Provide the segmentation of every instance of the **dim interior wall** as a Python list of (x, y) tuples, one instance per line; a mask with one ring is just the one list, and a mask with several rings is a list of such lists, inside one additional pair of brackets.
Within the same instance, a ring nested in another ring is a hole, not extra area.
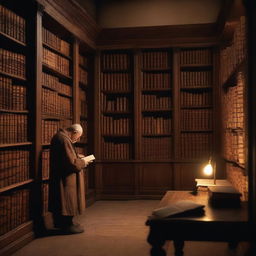
[(125, 0), (121, 1), (111, 0), (106, 1), (99, 1), (100, 4), (97, 11), (97, 19), (98, 25), (104, 28), (129, 27), (152, 26), (170, 25), (189, 24), (194, 24), (211, 23), (215, 23), (221, 6), (221, 1), (217, 0), (171, 0)]

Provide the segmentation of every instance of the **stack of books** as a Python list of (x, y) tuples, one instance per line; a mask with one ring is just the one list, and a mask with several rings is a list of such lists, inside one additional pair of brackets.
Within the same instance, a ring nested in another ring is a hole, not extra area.
[(219, 207), (239, 207), (240, 205), (241, 200), (240, 202), (241, 193), (232, 186), (209, 186), (208, 189), (209, 198), (209, 202), (214, 206)]

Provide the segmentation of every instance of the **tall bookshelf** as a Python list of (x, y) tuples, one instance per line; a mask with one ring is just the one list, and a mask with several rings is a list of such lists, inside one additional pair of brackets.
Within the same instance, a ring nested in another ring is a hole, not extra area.
[(101, 118), (100, 122), (101, 130), (101, 145), (102, 145), (100, 154), (102, 159), (109, 160), (123, 160), (134, 159), (133, 124), (133, 82), (132, 84), (133, 68), (131, 54), (125, 51), (108, 52), (102, 52), (101, 59), (101, 71), (100, 78), (101, 76), (100, 86)]
[(29, 99), (32, 95), (32, 91), (29, 85), (28, 74), (28, 60), (29, 55), (27, 41), (27, 13), (17, 6), (13, 6), (11, 2), (5, 2), (0, 4), (0, 16), (3, 21), (0, 25), (0, 38), (1, 42), (0, 55), (0, 152), (0, 206), (1, 210), (0, 223), (0, 254), (8, 252), (4, 247), (5, 243), (11, 245), (13, 241), (12, 236), (19, 236), (22, 242), (33, 240), (32, 223), (32, 218), (30, 210), (31, 196), (31, 189), (34, 182), (34, 176), (32, 171), (33, 165), (31, 165), (33, 136), (30, 128), (32, 111)]
[(141, 65), (142, 63), (141, 71), (142, 75), (141, 98), (141, 123), (142, 121), (141, 130), (141, 159), (149, 160), (150, 159), (169, 159), (173, 158), (173, 117), (172, 112), (173, 108), (172, 91), (172, 53), (170, 49), (148, 49), (142, 51), (141, 58), (142, 58)]
[[(73, 58), (72, 39), (71, 35), (57, 24), (48, 16), (44, 13), (42, 20), (42, 65), (41, 88), (41, 118), (42, 116), (41, 127), (42, 131), (41, 138), (41, 159), (42, 195), (43, 205), (42, 214), (45, 216), (48, 212), (49, 172), (50, 150), (50, 142), (53, 135), (57, 132), (59, 128), (63, 128), (72, 124), (74, 118), (73, 115), (73, 72)], [(56, 30), (51, 29), (57, 27)]]
[(214, 153), (213, 134), (213, 58), (212, 49), (198, 48), (200, 49), (181, 49), (180, 52), (180, 153), (180, 158), (185, 159), (207, 159)]
[[(92, 142), (93, 144), (92, 136), (89, 135), (92, 134), (92, 129), (91, 125), (93, 121), (93, 93), (92, 89), (93, 79), (93, 55), (84, 45), (80, 45), (79, 48), (78, 72), (79, 82), (78, 81), (79, 98), (78, 103), (79, 101), (79, 121), (83, 128), (84, 133), (79, 142), (76, 146), (78, 153), (85, 155), (94, 154), (93, 147)], [(85, 181), (86, 199), (87, 206), (91, 205), (95, 200), (95, 189), (94, 185), (95, 179), (94, 170), (93, 166), (89, 165), (86, 169), (84, 177)]]
[(242, 194), (242, 200), (248, 200), (248, 178), (246, 170), (246, 165), (247, 131), (247, 113), (246, 107), (247, 99), (247, 74), (246, 69), (247, 65), (246, 32), (246, 20), (245, 16), (241, 16), (235, 27), (233, 37), (231, 43), (227, 46), (221, 47), (220, 52), (221, 67), (220, 80), (222, 91), (222, 98), (223, 118), (222, 122), (223, 126), (223, 149), (222, 154), (226, 167), (227, 177), (230, 181)]

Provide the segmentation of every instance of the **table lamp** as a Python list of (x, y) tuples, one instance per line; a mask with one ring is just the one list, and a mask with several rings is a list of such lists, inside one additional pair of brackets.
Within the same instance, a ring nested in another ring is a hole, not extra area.
[(216, 162), (212, 160), (212, 159), (210, 156), (208, 163), (204, 166), (203, 171), (203, 173), (207, 176), (212, 176), (213, 174), (213, 184), (216, 185)]

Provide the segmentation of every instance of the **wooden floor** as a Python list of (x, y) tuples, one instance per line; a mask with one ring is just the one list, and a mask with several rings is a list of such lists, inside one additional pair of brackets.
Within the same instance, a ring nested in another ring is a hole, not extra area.
[[(146, 219), (153, 209), (158, 206), (159, 201), (149, 200), (140, 200), (136, 201), (99, 201), (87, 209), (85, 214), (77, 217), (76, 221), (82, 224), (85, 229), (85, 233), (74, 235), (62, 235), (39, 238), (35, 240), (14, 254), (14, 256), (104, 256), (149, 256), (149, 252), (150, 248), (146, 241), (148, 232), (148, 228), (145, 224)], [(226, 243), (206, 242), (185, 242), (185, 256), (243, 256), (244, 254), (241, 246), (235, 251), (230, 251)], [(174, 255), (172, 243), (168, 242), (165, 246), (168, 252), (168, 256)]]

